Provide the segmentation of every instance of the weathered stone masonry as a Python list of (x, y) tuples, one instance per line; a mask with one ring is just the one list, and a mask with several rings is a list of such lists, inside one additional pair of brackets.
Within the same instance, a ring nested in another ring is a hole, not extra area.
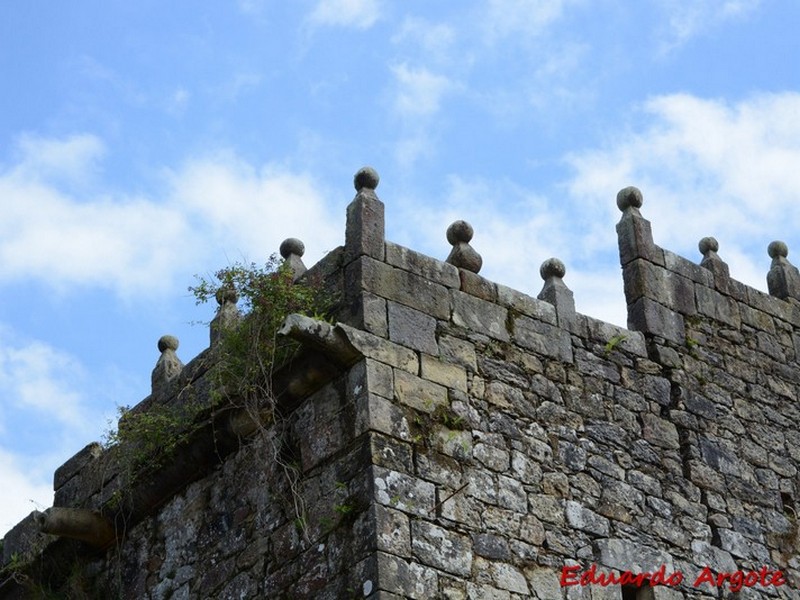
[[(356, 175), (357, 194), (347, 211), (346, 243), (309, 270), (341, 292), (340, 323), (334, 326), (297, 315), (288, 318), (283, 332), (304, 342), (303, 359), (275, 377), (286, 424), (258, 426), (235, 410), (212, 415), (171, 465), (126, 496), (124, 512), (110, 505), (117, 488), (114, 452), (91, 444), (55, 472), (55, 507), (78, 508), (79, 522), (60, 509), (27, 518), (5, 537), (0, 599), (34, 597), (36, 585), (59, 588), (66, 597), (179, 598), (557, 599), (800, 598), (800, 538), (797, 521), (800, 443), (798, 399), (800, 336), (800, 278), (781, 242), (770, 244), (769, 295), (732, 280), (714, 238), (703, 238), (699, 265), (655, 245), (638, 190), (626, 187), (616, 199), (622, 214), (617, 230), (630, 330), (576, 313), (562, 263), (554, 258), (542, 263), (543, 290), (537, 299), (480, 277), (481, 256), (470, 246), (472, 227), (457, 221), (446, 232), (453, 249), (446, 263), (386, 241), (376, 172), (365, 168)], [(205, 376), (214, 348), (184, 366), (176, 357), (177, 340), (162, 338), (152, 393), (136, 410), (146, 410), (153, 402), (180, 402), (184, 390), (208, 394)], [(618, 586), (559, 586), (564, 566), (594, 564), (598, 571), (682, 572), (683, 584), (624, 591)], [(770, 568), (784, 571), (787, 584), (733, 591), (692, 583), (706, 565), (716, 572)], [(221, 296), (211, 342), (236, 315), (235, 298)], [(302, 281), (302, 243), (290, 239), (280, 250)], [(39, 533), (40, 526), (81, 539)], [(60, 516), (80, 531), (51, 523)]]

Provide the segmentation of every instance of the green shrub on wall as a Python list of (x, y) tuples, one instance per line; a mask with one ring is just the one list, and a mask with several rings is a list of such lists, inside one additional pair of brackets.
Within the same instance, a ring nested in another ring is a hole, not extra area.
[(264, 403), (273, 397), (270, 382), (273, 369), (286, 363), (298, 349), (298, 343), (276, 335), (287, 314), (298, 313), (322, 319), (326, 318), (331, 303), (318, 281), (304, 280), (301, 284), (293, 283), (294, 275), (289, 266), (273, 255), (264, 266), (235, 264), (215, 273), (214, 281), (200, 277), (197, 285), (189, 288), (199, 303), (205, 303), (223, 293), (234, 291), (245, 316), (225, 331), (217, 349), (216, 380), (218, 391), (225, 399)]

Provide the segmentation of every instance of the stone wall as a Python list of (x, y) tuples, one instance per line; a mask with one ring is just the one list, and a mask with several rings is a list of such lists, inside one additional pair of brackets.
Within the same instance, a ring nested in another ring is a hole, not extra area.
[[(445, 263), (384, 240), (383, 205), (376, 195), (377, 174), (367, 168), (356, 175), (357, 196), (348, 208), (346, 243), (315, 267), (343, 295), (336, 326), (297, 316), (288, 319), (283, 333), (304, 342), (305, 359), (282, 374), (284, 421), (251, 425), (236, 412), (209, 417), (209, 427), (187, 443), (181, 458), (145, 490), (133, 490), (123, 512), (108, 507), (114, 490), (114, 453), (90, 445), (56, 473), (56, 506), (86, 508), (114, 521), (115, 536), (102, 547), (39, 533), (31, 517), (6, 536), (0, 599), (26, 597), (36, 585), (56, 587), (70, 597), (179, 598), (557, 599), (800, 598), (800, 536), (797, 525), (799, 442), (797, 401), (800, 341), (800, 278), (781, 243), (770, 244), (769, 295), (732, 280), (712, 237), (702, 240), (700, 266), (654, 244), (638, 190), (626, 187), (616, 199), (623, 216), (617, 227), (630, 330), (576, 313), (562, 262), (552, 258), (541, 265), (543, 288), (537, 299), (482, 278), (469, 224), (456, 221), (446, 234), (454, 249)], [(189, 385), (201, 393), (209, 356), (200, 355), (164, 387), (154, 379), (154, 391), (174, 400)], [(668, 583), (656, 586), (601, 585), (597, 580), (628, 571)], [(283, 253), (299, 274), (304, 268), (294, 244)], [(14, 555), (24, 568), (8, 568)]]

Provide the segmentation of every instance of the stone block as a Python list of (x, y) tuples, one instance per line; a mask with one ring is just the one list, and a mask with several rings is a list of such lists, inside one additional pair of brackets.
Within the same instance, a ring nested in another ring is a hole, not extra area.
[(669, 380), (663, 377), (651, 375), (644, 375), (642, 378), (642, 385), (645, 398), (654, 401), (662, 406), (669, 406), (671, 401), (671, 385)]
[[(369, 457), (374, 465), (401, 472), (411, 472), (414, 466), (413, 459), (413, 453), (411, 444), (396, 438), (401, 436), (392, 437), (375, 432), (369, 436)], [(355, 457), (355, 462), (360, 461), (360, 457)]]
[(573, 361), (572, 339), (568, 331), (524, 316), (520, 316), (513, 320), (514, 339), (519, 345), (536, 353), (568, 363)]
[(473, 448), (472, 456), (482, 464), (493, 471), (504, 472), (509, 468), (510, 460), (510, 456), (508, 451), (483, 443), (477, 443)]
[(683, 316), (648, 298), (643, 297), (628, 305), (628, 327), (643, 333), (662, 337), (674, 343), (681, 345), (685, 343), (685, 328)]
[(500, 506), (521, 514), (526, 514), (528, 510), (528, 505), (527, 496), (522, 484), (515, 479), (504, 475), (498, 475), (497, 480), (497, 502)]
[(492, 303), (474, 297), (462, 292), (451, 290), (453, 310), (452, 320), (454, 324), (502, 341), (509, 341), (510, 337), (506, 325), (508, 311), (504, 308)]
[(731, 298), (720, 293), (713, 289), (703, 286), (697, 285), (695, 291), (697, 302), (697, 311), (701, 314), (722, 322), (732, 327), (738, 328), (742, 325), (737, 302)]
[(700, 437), (699, 442), (699, 447), (700, 455), (705, 463), (715, 470), (721, 473), (741, 477), (743, 474), (745, 466), (737, 456), (735, 450), (727, 441), (718, 439), (716, 440), (705, 437)]
[(417, 560), (425, 564), (455, 575), (468, 576), (472, 568), (472, 545), (469, 537), (451, 531), (424, 520), (414, 520), (411, 524), (412, 548)]
[(364, 292), (360, 294), (352, 306), (352, 315), (355, 326), (362, 327), (368, 332), (384, 338), (388, 337), (389, 333), (387, 313), (387, 304), (385, 299), (373, 294)]
[(575, 356), (575, 365), (578, 371), (587, 378), (598, 379), (604, 379), (616, 384), (620, 382), (620, 374), (618, 365), (610, 362), (604, 355), (602, 358), (593, 354), (578, 350)]
[(679, 449), (679, 439), (677, 430), (674, 424), (653, 414), (649, 413), (642, 415), (642, 437), (647, 441), (654, 445), (664, 448), (671, 449)]
[(383, 260), (385, 251), (385, 208), (383, 202), (378, 199), (373, 190), (362, 188), (347, 208), (345, 239), (344, 261), (345, 265), (365, 254), (378, 260)]
[(352, 366), (347, 373), (349, 400), (356, 400), (368, 394), (375, 394), (388, 399), (393, 399), (393, 370), (389, 365), (372, 359), (365, 359)]
[[(438, 427), (433, 441), (435, 449), (443, 454), (454, 458), (460, 461), (468, 460), (473, 455), (473, 444), (472, 435), (470, 431), (454, 430), (443, 427)], [(458, 469), (458, 465), (448, 465), (448, 468), (454, 468)], [(460, 472), (457, 470), (456, 475)]]
[(328, 385), (312, 395), (297, 410), (297, 418), (293, 426), (295, 439), (299, 440), (301, 461), (303, 471), (308, 471), (327, 458), (341, 449), (347, 440), (340, 418), (344, 415), (341, 409), (343, 403), (339, 393), (333, 386)]
[[(112, 455), (106, 452), (97, 459), (87, 464), (71, 478), (67, 480), (54, 492), (54, 506), (67, 507), (82, 506), (84, 502), (106, 486), (106, 482), (114, 477), (119, 468), (114, 466)], [(118, 452), (117, 447), (111, 447), (110, 452)]]
[(70, 458), (66, 462), (56, 469), (54, 476), (54, 490), (58, 490), (70, 479), (82, 470), (88, 464), (99, 458), (103, 452), (103, 448), (98, 442), (92, 442)]
[(383, 590), (398, 594), (402, 597), (417, 600), (428, 600), (431, 596), (431, 592), (438, 589), (438, 576), (436, 571), (430, 568), (414, 562), (408, 562), (398, 557), (382, 552), (377, 552), (379, 580), (377, 585)]
[(426, 354), (421, 354), (420, 359), (421, 377), (447, 387), (459, 390), (463, 392), (468, 392), (466, 370), (461, 366), (454, 364), (447, 363)]
[(599, 555), (599, 563), (606, 567), (623, 571), (629, 570), (634, 573), (655, 572), (664, 564), (666, 572), (674, 572), (674, 565), (672, 556), (667, 552), (624, 539), (611, 538), (596, 540), (595, 545), (596, 551)]
[(489, 302), (496, 303), (498, 299), (497, 284), (486, 279), (476, 273), (462, 268), (459, 269), (460, 283), (460, 291)]
[(686, 468), (688, 477), (694, 484), (703, 489), (717, 492), (721, 494), (726, 494), (726, 487), (724, 477), (719, 473), (704, 462), (697, 460), (688, 460)]
[(747, 287), (747, 304), (754, 309), (759, 310), (779, 319), (795, 324), (791, 319), (790, 314), (790, 305), (785, 301), (765, 293), (754, 288)]
[(524, 484), (534, 485), (542, 481), (542, 469), (540, 465), (524, 453), (517, 450), (511, 450), (511, 468), (516, 478)]
[(742, 323), (750, 326), (762, 332), (770, 334), (774, 334), (776, 330), (774, 322), (774, 317), (765, 312), (761, 311), (742, 303), (739, 307)]
[(343, 333), (349, 343), (363, 356), (412, 373), (418, 373), (419, 363), (416, 353), (409, 349), (374, 335), (339, 323), (336, 328)]
[[(442, 334), (439, 338), (439, 355), (441, 359), (449, 363), (460, 365), (474, 372), (477, 371), (477, 361), (475, 347), (473, 344), (465, 340)], [(800, 336), (798, 336), (798, 347), (800, 347)]]
[(623, 267), (637, 258), (642, 258), (661, 266), (665, 264), (663, 250), (654, 244), (650, 222), (639, 215), (631, 213), (625, 213), (616, 227), (620, 258), (620, 262)]
[(466, 495), (462, 492), (454, 495), (441, 504), (439, 508), (442, 517), (448, 520), (458, 524), (471, 530), (475, 530), (482, 527), (481, 516), (484, 507), (480, 500), (472, 496)]
[(499, 562), (490, 562), (489, 569), (493, 582), (498, 588), (507, 590), (513, 593), (520, 594), (526, 597), (529, 595), (528, 585), (524, 575), (521, 571), (511, 564)]
[[(468, 582), (466, 587), (467, 589), (467, 597), (471, 600), (511, 600), (510, 593), (506, 590), (501, 590), (487, 584)], [(551, 597), (556, 599), (556, 596)]]
[(623, 271), (624, 288), (626, 300), (629, 305), (642, 297), (655, 300), (671, 309), (687, 315), (696, 314), (694, 284), (690, 279), (683, 277), (643, 259), (637, 259), (626, 265)]
[(406, 405), (423, 412), (432, 413), (439, 407), (447, 404), (447, 388), (435, 383), (426, 380), (401, 370), (395, 369), (394, 387), (395, 399)]
[(704, 540), (693, 540), (691, 546), (694, 556), (692, 557), (696, 564), (702, 567), (709, 566), (713, 571), (720, 572), (732, 572), (738, 569), (730, 553), (715, 546)]
[(505, 307), (527, 316), (547, 323), (553, 325), (557, 325), (557, 317), (555, 308), (551, 303), (535, 298), (503, 285), (497, 284), (498, 296), (498, 302)]
[(450, 288), (458, 289), (461, 284), (458, 269), (452, 265), (427, 256), (394, 243), (386, 241), (386, 263)]
[(436, 329), (436, 319), (424, 313), (392, 301), (388, 301), (388, 315), (389, 337), (391, 341), (418, 351), (433, 355), (439, 354), (435, 335)]
[(405, 412), (391, 401), (374, 394), (366, 394), (359, 397), (356, 403), (356, 410), (354, 426), (354, 432), (356, 437), (367, 431), (375, 431), (404, 440), (411, 440), (410, 426)]
[(438, 319), (450, 319), (450, 297), (446, 287), (420, 276), (376, 260), (367, 256), (362, 256), (347, 266), (345, 272), (345, 287), (349, 290), (365, 291), (419, 310)]
[(43, 550), (45, 546), (55, 538), (41, 533), (38, 525), (34, 519), (33, 511), (4, 535), (2, 549), (2, 566), (8, 565), (14, 561), (21, 563), (28, 561)]
[(510, 560), (511, 557), (508, 542), (504, 537), (488, 533), (477, 533), (472, 536), (474, 551), (476, 555), (486, 558), (496, 560)]
[(665, 266), (668, 271), (689, 279), (694, 282), (710, 287), (714, 287), (714, 273), (710, 270), (687, 259), (667, 250), (663, 250)]
[(596, 319), (590, 317), (586, 317), (588, 333), (591, 338), (604, 346), (604, 352), (610, 354), (616, 351), (628, 353), (645, 358), (648, 356), (644, 336), (641, 332), (628, 330), (606, 322)]
[(377, 550), (407, 558), (411, 558), (411, 531), (408, 516), (403, 512), (386, 507), (380, 504), (373, 504), (373, 511), (377, 535)]
[(388, 507), (425, 518), (431, 518), (435, 504), (435, 486), (431, 483), (415, 477), (395, 471), (386, 469), (381, 467), (373, 466), (374, 495), (376, 502)]
[(787, 349), (778, 343), (776, 336), (771, 335), (762, 331), (756, 332), (757, 347), (760, 352), (782, 363), (787, 362)]
[[(565, 521), (565, 516), (563, 506), (558, 499), (548, 495), (542, 494), (530, 494), (529, 498), (530, 514), (543, 521), (557, 525), (563, 525)], [(533, 544), (534, 542), (530, 540), (526, 540)]]
[(526, 575), (532, 592), (534, 593), (537, 600), (555, 600), (563, 597), (563, 589), (560, 584), (560, 569), (537, 566), (526, 570)]

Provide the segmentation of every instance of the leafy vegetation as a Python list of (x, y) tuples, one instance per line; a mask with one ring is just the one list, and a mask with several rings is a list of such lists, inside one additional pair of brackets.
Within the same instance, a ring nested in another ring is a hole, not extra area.
[(226, 330), (220, 344), (216, 369), (218, 390), (227, 400), (262, 401), (271, 399), (270, 379), (274, 368), (287, 362), (297, 350), (297, 343), (276, 335), (286, 316), (292, 313), (299, 313), (318, 318), (325, 318), (330, 302), (318, 281), (304, 281), (302, 285), (293, 283), (293, 272), (274, 255), (264, 266), (235, 264), (217, 272), (214, 281), (200, 277), (198, 284), (189, 288), (199, 303), (205, 303), (219, 294), (234, 291), (245, 314), (236, 326)]
[[(271, 386), (272, 372), (276, 367), (289, 361), (298, 348), (297, 342), (277, 336), (277, 332), (288, 314), (301, 313), (318, 318), (323, 317), (330, 303), (318, 283), (306, 281), (295, 285), (292, 271), (274, 255), (264, 266), (236, 264), (216, 272), (213, 279), (198, 277), (198, 284), (189, 288), (199, 305), (217, 297), (236, 302), (243, 310), (243, 315), (227, 323), (210, 357), (210, 369), (206, 377), (211, 383), (210, 392), (200, 393), (189, 384), (177, 391), (178, 397), (167, 402), (155, 401), (143, 411), (133, 411), (128, 407), (119, 408), (119, 425), (105, 434), (106, 447), (116, 446), (124, 481), (122, 489), (111, 500), (119, 505), (123, 497), (141, 477), (165, 465), (179, 447), (187, 442), (196, 431), (213, 423), (215, 411), (233, 407), (244, 408), (264, 432), (264, 424), (277, 419), (277, 401)], [(284, 465), (292, 489), (298, 480), (297, 467), (276, 450), (273, 459)], [(303, 522), (303, 507), (295, 507), (299, 523)]]

